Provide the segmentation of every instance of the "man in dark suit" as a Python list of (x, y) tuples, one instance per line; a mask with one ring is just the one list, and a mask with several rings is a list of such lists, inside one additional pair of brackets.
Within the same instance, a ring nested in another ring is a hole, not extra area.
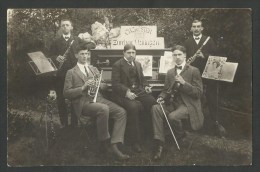
[[(72, 102), (72, 106), (79, 120), (81, 115), (90, 116), (96, 118), (97, 130), (98, 139), (101, 143), (100, 147), (101, 149), (101, 153), (104, 153), (104, 151), (109, 152), (108, 141), (110, 138), (108, 122), (110, 116), (114, 121), (114, 125), (110, 142), (112, 151), (116, 157), (120, 160), (124, 160), (129, 158), (129, 156), (122, 153), (118, 148), (118, 143), (123, 143), (126, 124), (126, 112), (123, 108), (112, 102), (104, 98), (102, 94), (98, 93), (96, 102), (91, 102), (94, 98), (90, 95), (94, 95), (97, 87), (97, 81), (100, 76), (99, 72), (96, 74), (97, 69), (94, 67), (89, 65), (90, 63), (90, 44), (84, 43), (86, 44), (79, 45), (75, 51), (75, 55), (78, 60), (76, 66), (68, 71), (66, 75), (64, 87), (64, 97), (70, 99)], [(101, 84), (100, 83), (101, 90), (105, 85)], [(94, 90), (94, 94), (91, 94), (91, 89)]]
[[(144, 126), (145, 122), (148, 129), (146, 135), (149, 135), (152, 131), (151, 130), (151, 119), (150, 114), (152, 105), (156, 104), (155, 100), (151, 94), (151, 88), (144, 77), (142, 68), (140, 63), (135, 61), (136, 51), (136, 47), (132, 44), (125, 45), (123, 50), (124, 58), (120, 59), (116, 62), (114, 64), (112, 68), (112, 85), (113, 95), (114, 101), (126, 109), (128, 117), (127, 127), (129, 130), (129, 138), (133, 145), (133, 149), (138, 152), (142, 152), (140, 145), (141, 138), (140, 123)], [(140, 121), (141, 117), (145, 121)], [(150, 132), (149, 129), (149, 124), (150, 126)]]
[[(77, 61), (74, 54), (75, 54), (75, 49), (82, 40), (81, 39), (77, 37), (72, 35), (71, 32), (73, 29), (72, 22), (67, 19), (63, 19), (65, 20), (61, 20), (61, 29), (62, 35), (58, 38), (54, 40), (50, 47), (50, 49), (49, 53), (57, 68), (62, 67), (57, 71), (57, 75), (54, 79), (54, 85), (57, 96), (57, 101), (58, 111), (60, 119), (61, 124), (61, 128), (67, 127), (68, 125), (68, 117), (67, 106), (65, 102), (65, 100), (63, 96), (63, 91), (64, 83), (66, 72), (74, 66), (76, 65)], [(77, 125), (78, 121), (75, 115), (72, 112), (71, 119), (71, 125), (73, 126)], [(63, 56), (66, 51), (65, 57)], [(71, 45), (71, 48), (68, 47)]]
[[(189, 119), (192, 130), (199, 130), (203, 125), (204, 117), (201, 108), (201, 103), (200, 98), (203, 91), (202, 81), (201, 76), (199, 70), (195, 67), (186, 64), (186, 50), (184, 46), (177, 45), (172, 48), (173, 56), (176, 62), (176, 66), (168, 71), (166, 75), (164, 89), (158, 97), (157, 102), (160, 103), (164, 103), (165, 100), (168, 100), (167, 104), (163, 105), (166, 114), (169, 120), (172, 125), (175, 132), (177, 138), (185, 137), (185, 133), (182, 127), (182, 119)], [(162, 110), (160, 105), (157, 104), (152, 107), (152, 117), (154, 133), (154, 137), (156, 146), (155, 148), (154, 159), (156, 160), (161, 158), (163, 148), (163, 144), (165, 140), (164, 131), (164, 123), (165, 117)], [(176, 93), (171, 89), (179, 89)], [(169, 100), (168, 99), (169, 97), (173, 97)]]
[[(209, 55), (217, 55), (217, 48), (214, 42), (211, 37), (209, 40), (206, 44), (202, 49), (198, 51), (199, 47), (200, 48), (207, 38), (207, 37), (202, 34), (203, 29), (202, 22), (199, 20), (195, 20), (192, 22), (191, 31), (193, 35), (190, 38), (185, 41), (184, 45), (187, 51), (187, 59), (193, 56), (195, 56), (195, 61), (191, 63), (191, 65), (196, 67), (200, 70), (201, 74), (202, 74), (206, 65)], [(208, 79), (203, 79), (204, 92), (205, 94), (206, 99), (204, 98), (202, 99), (203, 103), (203, 106), (207, 102), (209, 110), (209, 114), (205, 113), (205, 127), (208, 129), (216, 129), (219, 134), (222, 135), (225, 133), (225, 129), (218, 123), (217, 118), (218, 114), (217, 113), (217, 85), (216, 81)]]

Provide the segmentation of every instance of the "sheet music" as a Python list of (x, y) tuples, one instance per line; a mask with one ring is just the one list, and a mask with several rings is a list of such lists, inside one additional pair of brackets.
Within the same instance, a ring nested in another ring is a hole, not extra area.
[(236, 63), (226, 62), (227, 58), (228, 57), (210, 56), (209, 56), (208, 60), (202, 75), (203, 78), (211, 79), (216, 80), (224, 81), (229, 82), (233, 82), (235, 74), (237, 69), (238, 63)]
[(153, 57), (148, 55), (137, 55), (136, 57), (136, 61), (140, 62), (142, 66), (143, 70), (143, 72), (144, 76), (148, 76), (152, 77), (152, 65)]
[(175, 62), (173, 57), (172, 56), (172, 52), (170, 51), (165, 51), (164, 54), (164, 56), (161, 56), (160, 60), (159, 73), (161, 73), (166, 74), (168, 70), (174, 67), (175, 66)]
[(48, 72), (55, 71), (54, 67), (52, 66), (50, 62), (45, 56), (42, 52), (38, 51), (39, 52), (28, 53), (29, 57), (30, 57), (37, 67), (39, 69), (40, 73), (44, 73)]

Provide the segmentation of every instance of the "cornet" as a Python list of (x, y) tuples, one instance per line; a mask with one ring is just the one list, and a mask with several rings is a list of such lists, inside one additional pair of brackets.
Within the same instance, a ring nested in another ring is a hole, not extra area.
[(89, 79), (87, 82), (88, 87), (89, 85), (88, 94), (89, 96), (93, 97), (93, 102), (97, 102), (96, 101), (98, 93), (102, 78), (102, 74), (103, 70), (102, 69), (100, 74), (97, 74), (92, 77), (91, 78), (93, 79)]

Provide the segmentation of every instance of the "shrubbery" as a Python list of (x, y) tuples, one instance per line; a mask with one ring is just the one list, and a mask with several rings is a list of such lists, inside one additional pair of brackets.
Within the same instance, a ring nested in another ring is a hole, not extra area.
[(8, 138), (11, 139), (12, 139), (19, 136), (19, 135), (23, 134), (28, 135), (26, 134), (30, 135), (32, 134), (34, 126), (33, 123), (31, 115), (33, 115), (29, 112), (28, 114), (26, 111), (26, 113), (18, 111), (13, 111), (8, 109)]

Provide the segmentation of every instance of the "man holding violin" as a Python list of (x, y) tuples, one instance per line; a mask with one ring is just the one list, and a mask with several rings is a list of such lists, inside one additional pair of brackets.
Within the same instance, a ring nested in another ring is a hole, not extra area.
[[(164, 123), (166, 115), (167, 116), (175, 132), (177, 139), (179, 139), (185, 136), (185, 133), (182, 127), (182, 119), (188, 119), (193, 130), (197, 130), (201, 128), (203, 124), (204, 119), (203, 114), (201, 109), (201, 105), (200, 98), (203, 91), (202, 82), (201, 76), (199, 70), (195, 67), (191, 66), (186, 63), (186, 50), (183, 46), (177, 45), (172, 48), (173, 57), (176, 62), (176, 66), (168, 71), (166, 75), (164, 88), (157, 100), (158, 104), (152, 107), (152, 117), (154, 133), (154, 137), (156, 146), (153, 158), (156, 160), (161, 158), (163, 148), (163, 144), (165, 140), (164, 131)], [(164, 117), (163, 109), (165, 113)], [(159, 104), (163, 104), (162, 106)]]
[[(72, 107), (80, 121), (80, 115), (90, 116), (96, 118), (97, 128), (97, 135), (100, 142), (100, 153), (111, 152), (115, 155), (117, 159), (121, 160), (125, 160), (129, 158), (129, 156), (121, 152), (118, 147), (118, 144), (124, 142), (124, 136), (126, 124), (126, 111), (122, 108), (116, 104), (104, 98), (102, 94), (93, 92), (94, 91), (99, 91), (99, 85), (101, 89), (104, 88), (104, 83), (100, 83), (100, 78), (95, 77), (103, 77), (98, 73), (95, 72), (99, 71), (94, 67), (90, 65), (90, 54), (91, 44), (83, 43), (78, 46), (75, 52), (75, 56), (77, 60), (76, 66), (68, 71), (66, 75), (64, 87), (64, 97), (70, 99), (72, 102)], [(109, 117), (114, 120), (114, 125), (111, 138), (110, 140), (109, 127), (108, 124)], [(93, 98), (97, 100), (96, 102), (93, 102)], [(97, 85), (97, 79), (99, 82)], [(109, 146), (109, 140), (111, 144)], [(93, 96), (98, 96), (94, 98)]]

